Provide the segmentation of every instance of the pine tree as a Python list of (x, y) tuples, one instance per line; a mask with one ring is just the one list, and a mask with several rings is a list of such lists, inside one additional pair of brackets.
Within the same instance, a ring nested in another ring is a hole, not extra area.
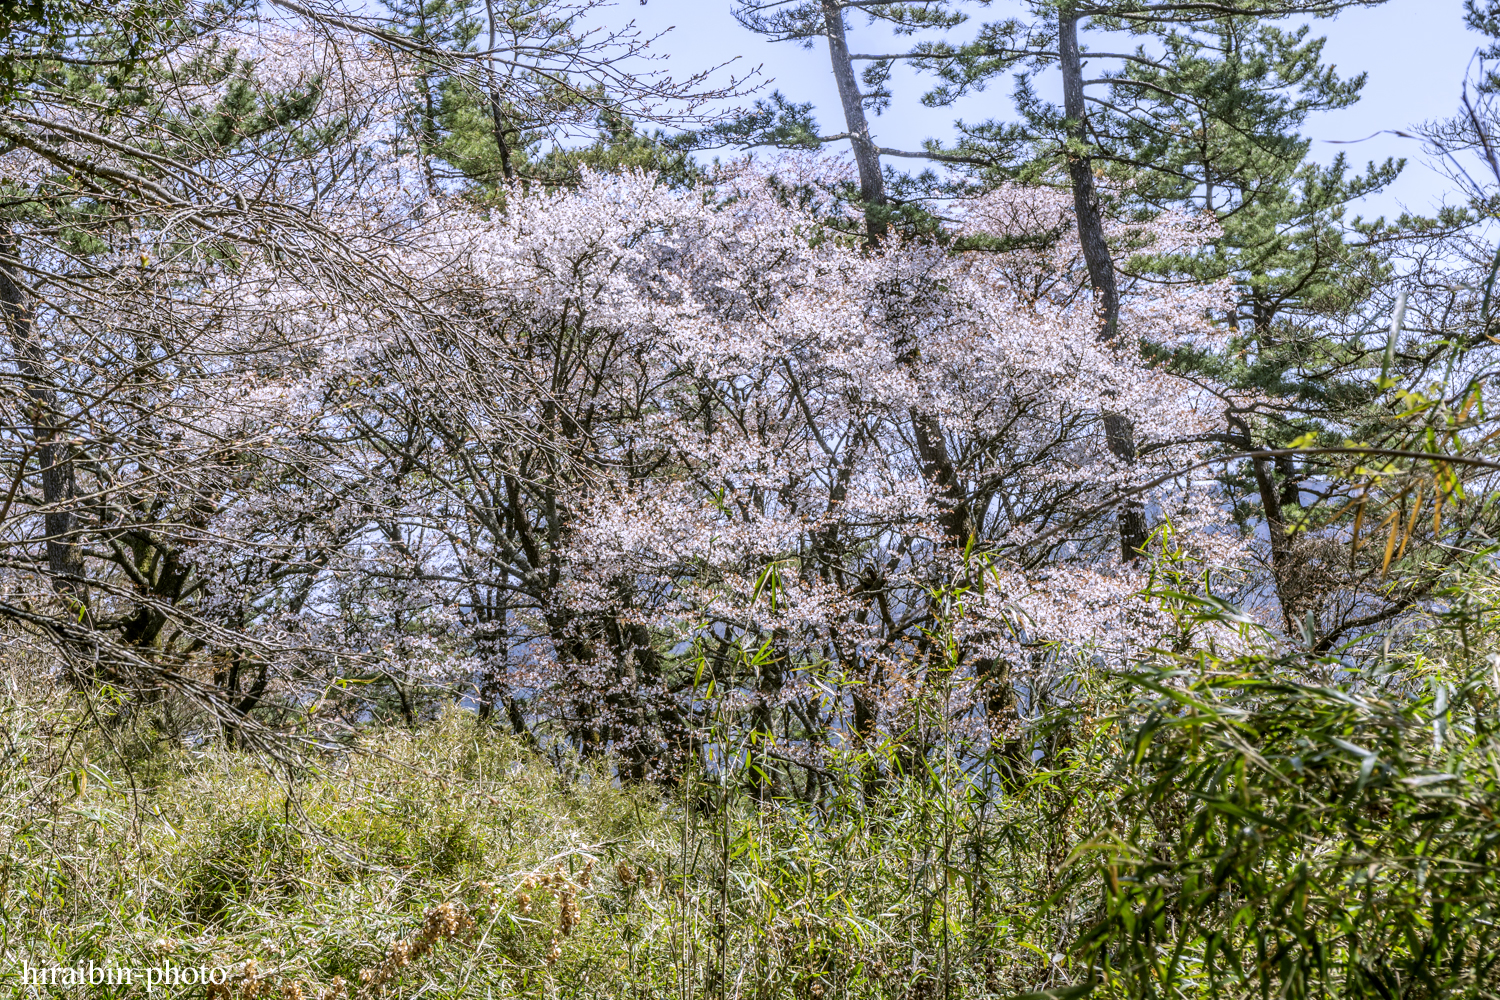
[(439, 187), (439, 167), (434, 161), (440, 154), (444, 92), (458, 64), (444, 54), (466, 51), (479, 33), (480, 27), (473, 15), (471, 0), (382, 0), (395, 29), (409, 39), (413, 49), (415, 68), (412, 98), (405, 117), (411, 147), (421, 159), (429, 192), (436, 193)]
[[(967, 128), (955, 151), (986, 163), (974, 171), (982, 176), (1050, 178), (1061, 158), (1076, 196), (1090, 192), (1102, 178), (1114, 212), (1148, 215), (1170, 208), (1210, 213), (1224, 230), (1209, 251), (1186, 258), (1141, 254), (1093, 241), (1099, 265), (1090, 269), (1108, 331), (1115, 273), (1156, 280), (1232, 280), (1237, 290), (1235, 309), (1226, 319), (1240, 335), (1229, 362), (1179, 354), (1174, 363), (1207, 369), (1226, 384), (1258, 390), (1272, 401), (1255, 416), (1229, 411), (1223, 441), (1238, 453), (1282, 449), (1309, 434), (1342, 439), (1369, 419), (1373, 391), (1365, 379), (1371, 351), (1346, 331), (1395, 279), (1394, 254), (1415, 241), (1442, 239), (1473, 222), (1467, 212), (1447, 210), (1434, 219), (1403, 217), (1391, 223), (1346, 218), (1353, 203), (1393, 181), (1403, 164), (1392, 160), (1353, 173), (1342, 155), (1326, 168), (1308, 160), (1310, 141), (1299, 133), (1309, 114), (1347, 107), (1357, 99), (1365, 78), (1342, 79), (1321, 61), (1323, 40), (1265, 23), (1265, 18), (1288, 13), (1330, 14), (1338, 4), (1196, 4), (1164, 6), (1120, 3), (1063, 6), (1053, 34), (1040, 7), (1035, 21), (988, 24), (971, 45), (930, 51), (919, 63), (941, 78), (928, 101), (945, 103), (1016, 67), (1019, 121), (988, 121)], [(1248, 462), (1250, 496), (1243, 517), (1266, 524), (1284, 623), (1289, 630), (1307, 629), (1317, 642), (1333, 641), (1340, 626), (1321, 627), (1305, 613), (1316, 610), (1297, 534), (1309, 524), (1302, 485), (1320, 470), (1282, 455)], [(1150, 43), (1103, 54), (1082, 50), (1071, 39), (1087, 13), (1089, 34), (1143, 37)], [(1068, 99), (1061, 109), (1039, 98), (1031, 82), (1036, 70), (1060, 66)], [(1081, 231), (1098, 217), (1086, 197), (1075, 197)], [(1090, 55), (1112, 67), (1084, 76)]]
[[(413, 146), (422, 155), (432, 189), (447, 181), (460, 181), (480, 201), (503, 203), (505, 187), (514, 183), (553, 186), (576, 184), (582, 167), (600, 170), (636, 168), (655, 171), (668, 183), (687, 183), (700, 175), (687, 149), (658, 130), (648, 133), (636, 127), (627, 105), (653, 89), (651, 83), (619, 73), (615, 68), (616, 55), (606, 56), (579, 21), (587, 10), (549, 0), (384, 0), (397, 28), (408, 39), (419, 70), (408, 117)], [(656, 97), (683, 97), (688, 94), (674, 84)], [(627, 52), (635, 43), (623, 37), (618, 40)], [(597, 136), (591, 143), (578, 144), (591, 131)], [(571, 60), (582, 73), (567, 72)]]
[(904, 229), (930, 230), (918, 200), (896, 196), (910, 186), (885, 168), (881, 157), (918, 155), (880, 146), (869, 121), (887, 108), (892, 98), (889, 83), (893, 65), (900, 57), (850, 52), (848, 14), (863, 13), (871, 26), (903, 36), (927, 30), (951, 30), (967, 18), (955, 10), (952, 0), (921, 0), (911, 3), (868, 3), (861, 0), (810, 0), (788, 6), (771, 0), (750, 0), (735, 7), (735, 16), (744, 27), (774, 41), (791, 42), (810, 49), (820, 37), (826, 45), (829, 67), (837, 87), (845, 127), (843, 132), (821, 135), (809, 103), (795, 103), (779, 91), (756, 102), (753, 112), (693, 137), (702, 145), (733, 144), (742, 147), (814, 148), (848, 142), (858, 173), (857, 197), (864, 210), (866, 237), (873, 241), (887, 234), (893, 219), (900, 217)]

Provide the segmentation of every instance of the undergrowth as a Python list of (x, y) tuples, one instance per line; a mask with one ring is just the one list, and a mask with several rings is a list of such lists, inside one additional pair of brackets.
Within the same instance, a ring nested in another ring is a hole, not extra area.
[[(21, 967), (223, 967), (227, 983), (157, 991), (230, 1000), (401, 997), (939, 999), (1004, 997), (1495, 997), (1500, 976), (1500, 815), (1500, 761), (1496, 740), (1500, 659), (1461, 675), (1421, 664), (1399, 676), (1316, 680), (1299, 656), (1174, 654), (1108, 677), (1080, 674), (1069, 704), (1032, 721), (1029, 758), (912, 757), (909, 747), (792, 765), (751, 740), (717, 758), (730, 764), (663, 789), (620, 785), (608, 759), (550, 758), (457, 709), (420, 728), (370, 728), (345, 747), (290, 771), (215, 740), (163, 740), (146, 728), (103, 731), (73, 704), (11, 690), (0, 707), (6, 741), (0, 777), (0, 995), (39, 995), (21, 981)], [(89, 996), (145, 996), (139, 983), (87, 987)]]
[[(612, 975), (617, 914), (640, 923), (666, 919), (661, 892), (622, 885), (614, 871), (661, 869), (673, 843), (663, 810), (650, 794), (611, 782), (604, 761), (562, 777), (539, 757), (458, 713), (418, 731), (382, 730), (363, 745), (290, 776), (257, 758), (212, 744), (154, 749), (146, 783), (126, 768), (135, 763), (85, 731), (66, 711), (11, 700), (3, 707), (9, 754), (3, 771), (0, 888), (4, 957), (0, 989), (21, 994), (20, 965), (75, 967), (90, 961), (122, 967), (232, 966), (236, 996), (376, 995), (430, 982), (438, 997), (487, 990), (499, 995), (601, 984)], [(93, 987), (91, 995), (136, 995), (137, 989)]]

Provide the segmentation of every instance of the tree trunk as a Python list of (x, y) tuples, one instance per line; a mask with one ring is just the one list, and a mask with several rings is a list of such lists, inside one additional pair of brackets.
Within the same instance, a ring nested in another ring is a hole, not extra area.
[[(1101, 341), (1114, 344), (1120, 336), (1119, 323), (1120, 298), (1111, 254), (1105, 237), (1102, 212), (1091, 159), (1086, 152), (1086, 111), (1077, 25), (1080, 16), (1072, 4), (1059, 7), (1058, 24), (1059, 65), (1062, 71), (1068, 146), (1065, 157), (1073, 195), (1080, 243), (1094, 293)], [(1122, 557), (1128, 561), (1138, 558), (1149, 534), (1143, 507), (1138, 501), (1127, 501), (1118, 514)], [(1106, 439), (1112, 455), (1129, 465), (1137, 459), (1133, 422), (1125, 415), (1105, 412), (1104, 416)]]
[(914, 408), (911, 413), (919, 456), (925, 476), (938, 491), (941, 512), (940, 523), (946, 542), (964, 549), (974, 534), (973, 522), (968, 501), (949, 455), (939, 421), (933, 416), (921, 413)]
[(842, 5), (835, 0), (821, 0), (831, 63), (859, 176), (861, 198), (864, 203), (868, 238), (873, 242), (886, 235), (887, 225), (884, 209), (885, 199), (883, 180), (878, 152), (872, 141), (846, 39)]
[[(868, 237), (872, 244), (887, 233), (883, 179), (879, 153), (872, 141), (847, 43), (842, 6), (835, 0), (823, 0), (822, 6), (832, 66), (859, 175), (861, 197), (864, 202)], [(938, 491), (943, 512), (940, 523), (946, 541), (961, 547), (967, 545), (973, 532), (967, 500), (947, 450), (940, 423), (937, 418), (913, 408), (911, 412), (915, 439), (924, 476)], [(901, 348), (903, 364), (915, 365), (921, 346), (913, 342)]]
[[(937, 493), (936, 499), (940, 510), (939, 525), (941, 532), (940, 542), (960, 548), (967, 546), (974, 532), (973, 521), (969, 501), (947, 448), (941, 424), (938, 418), (914, 406), (909, 410), (919, 462), (924, 478)], [(915, 380), (919, 375), (920, 345), (904, 330), (898, 329), (896, 347), (898, 363), (909, 370)], [(892, 290), (893, 298), (900, 290)]]
[(514, 180), (515, 174), (507, 138), (507, 134), (510, 130), (505, 125), (501, 107), (501, 99), (498, 90), (493, 90), (489, 93), (493, 131), (495, 140), (501, 161), (503, 178), (508, 182)]
[(1288, 503), (1285, 489), (1279, 489), (1267, 460), (1254, 459), (1252, 466), (1265, 517), (1271, 553), (1272, 572), (1275, 580), (1285, 628), (1288, 635), (1296, 634), (1302, 615), (1307, 611), (1305, 579), (1295, 551), (1295, 540), (1287, 531), (1286, 507)]
[(514, 172), (507, 135), (509, 131), (504, 121), (501, 96), (497, 82), (493, 63), (497, 32), (497, 24), (493, 0), (486, 0), (486, 8), (489, 30), (488, 36), (489, 52), (487, 59), (488, 94), (494, 138), (501, 161), (503, 177), (508, 182), (514, 180)]
[(19, 247), (11, 232), (0, 236), (0, 312), (14, 352), (14, 359), (31, 402), (32, 430), (39, 457), (49, 573), (54, 590), (70, 603), (69, 614), (87, 617), (89, 596), (82, 553), (77, 538), (77, 488), (71, 449), (65, 438), (65, 420), (59, 408), (58, 391), (42, 351), (35, 327), (35, 314), (18, 262)]
[(1101, 208), (1091, 159), (1082, 147), (1086, 142), (1086, 110), (1077, 28), (1079, 16), (1070, 5), (1059, 9), (1059, 47), (1069, 148), (1066, 152), (1066, 162), (1072, 189), (1080, 243), (1095, 295), (1095, 303), (1100, 322), (1099, 339), (1112, 343), (1118, 335), (1119, 298), (1111, 254), (1105, 238)]

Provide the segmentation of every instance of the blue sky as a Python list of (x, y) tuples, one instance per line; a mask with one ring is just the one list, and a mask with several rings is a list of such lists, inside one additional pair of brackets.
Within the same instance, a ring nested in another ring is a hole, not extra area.
[[(1314, 22), (1313, 31), (1329, 37), (1324, 57), (1346, 77), (1365, 71), (1369, 76), (1361, 101), (1351, 109), (1314, 116), (1305, 131), (1315, 139), (1312, 155), (1324, 163), (1343, 150), (1357, 165), (1391, 156), (1408, 158), (1408, 167), (1399, 181), (1360, 209), (1364, 215), (1392, 214), (1403, 208), (1429, 212), (1454, 187), (1445, 175), (1426, 161), (1418, 142), (1383, 133), (1353, 145), (1340, 145), (1328, 140), (1354, 140), (1453, 114), (1459, 105), (1461, 85), (1473, 54), (1486, 40), (1463, 27), (1462, 0), (1391, 0), (1376, 8), (1348, 10), (1334, 19)], [(810, 52), (790, 44), (770, 44), (741, 28), (732, 16), (730, 0), (625, 0), (600, 12), (598, 20), (615, 27), (633, 19), (646, 34), (668, 31), (652, 48), (668, 56), (673, 72), (680, 75), (737, 57), (736, 70), (760, 64), (772, 85), (797, 101), (813, 101), (828, 132), (843, 129), (822, 41)], [(903, 84), (898, 74), (893, 107), (871, 124), (881, 145), (916, 149), (925, 135), (948, 136), (954, 111), (923, 108), (915, 99), (921, 83)], [(964, 117), (978, 119), (1008, 112), (1009, 84), (997, 87), (959, 108)], [(870, 51), (865, 45), (882, 39), (857, 16), (850, 16), (850, 41), (853, 51)]]

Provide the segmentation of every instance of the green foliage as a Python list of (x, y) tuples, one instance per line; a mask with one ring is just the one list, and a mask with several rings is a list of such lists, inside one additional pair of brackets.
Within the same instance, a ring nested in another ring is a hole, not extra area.
[(1456, 581), (1452, 607), (1470, 611), (1443, 619), (1370, 670), (1289, 648), (1236, 609), (1190, 586), (1198, 569), (1170, 554), (1142, 601), (1177, 616), (1174, 651), (1158, 651), (1121, 672), (1081, 663), (1017, 734), (985, 744), (958, 739), (939, 680), (903, 731), (878, 744), (852, 741), (815, 764), (797, 764), (758, 734), (704, 731), (702, 764), (659, 793), (611, 781), (608, 762), (546, 757), (456, 711), (416, 731), (379, 727), (358, 735), (353, 748), (286, 775), (216, 744), (157, 746), (152, 783), (131, 783), (146, 757), (119, 736), (79, 735), (65, 708), (9, 697), (0, 903), (12, 990), (16, 964), (71, 964), (81, 956), (140, 966), (172, 960), (236, 965), (255, 958), (263, 981), (320, 988), (376, 968), (447, 900), (474, 920), (389, 981), (391, 995), (594, 996), (830, 997), (1197, 996), (1494, 997), (1499, 989), (1500, 742), (1494, 708), (1500, 701), (1498, 586), (1487, 568)]
[(1149, 211), (1188, 207), (1214, 215), (1224, 232), (1204, 259), (1182, 262), (1182, 271), (1198, 281), (1231, 277), (1240, 289), (1236, 323), (1273, 344), (1286, 318), (1338, 315), (1364, 299), (1390, 269), (1370, 240), (1349, 242), (1342, 220), (1346, 207), (1393, 181), (1402, 165), (1390, 160), (1351, 178), (1342, 155), (1326, 169), (1306, 160), (1311, 141), (1298, 133), (1309, 114), (1345, 108), (1357, 101), (1364, 75), (1345, 81), (1321, 63), (1323, 38), (1310, 38), (1307, 25), (1292, 32), (1252, 21), (1223, 20), (1196, 32), (1170, 31), (1161, 38), (1162, 55), (1148, 60), (1144, 49), (1110, 82), (1112, 107), (1093, 121), (1102, 143), (1096, 157), (1112, 163), (1132, 202)]
[[(1470, 29), (1481, 33), (1492, 39), (1500, 39), (1500, 4), (1493, 0), (1464, 0), (1465, 23)], [(1488, 69), (1480, 81), (1480, 93), (1494, 93), (1500, 90), (1500, 74)], [(1500, 45), (1492, 44), (1481, 52), (1482, 58), (1492, 60), (1500, 56)]]
[[(1389, 160), (1352, 175), (1342, 155), (1326, 168), (1306, 160), (1311, 141), (1298, 133), (1310, 113), (1338, 110), (1356, 102), (1365, 76), (1342, 80), (1320, 60), (1325, 39), (1310, 37), (1308, 26), (1288, 31), (1255, 17), (1208, 17), (1185, 10), (1179, 18), (1145, 26), (1097, 14), (1089, 24), (1103, 48), (1124, 42), (1110, 31), (1149, 38), (1089, 86), (1103, 92), (1090, 106), (1088, 154), (1109, 179), (1118, 210), (1148, 217), (1171, 208), (1210, 213), (1223, 229), (1206, 253), (1191, 257), (1139, 257), (1121, 264), (1127, 272), (1191, 281), (1234, 280), (1238, 300), (1230, 322), (1244, 329), (1257, 371), (1244, 373), (1246, 385), (1279, 385), (1307, 359), (1277, 349), (1317, 319), (1341, 315), (1361, 303), (1391, 274), (1384, 245), (1422, 222), (1405, 218), (1396, 228), (1380, 223), (1356, 227), (1343, 221), (1347, 207), (1393, 181), (1403, 164)], [(973, 161), (968, 169), (985, 184), (1013, 177), (1042, 181), (1052, 176), (1066, 144), (1064, 113), (1036, 90), (1032, 74), (1051, 60), (1027, 47), (1046, 26), (1009, 21), (985, 25), (970, 45), (933, 48), (917, 61), (939, 79), (924, 101), (941, 106), (1020, 66), (1014, 93), (1020, 120), (968, 123), (952, 152)]]
[(219, 0), (206, 4), (190, 4), (177, 0), (126, 0), (106, 5), (78, 0), (0, 0), (0, 40), (6, 47), (0, 54), (0, 107), (14, 99), (21, 89), (66, 87), (86, 90), (102, 107), (137, 106), (151, 98), (150, 88), (142, 86), (141, 72), (163, 51), (175, 49), (185, 40), (199, 37), (211, 26), (233, 18), (250, 4), (247, 0)]
[[(583, 169), (604, 172), (638, 170), (656, 173), (667, 186), (682, 187), (700, 182), (705, 176), (686, 147), (658, 130), (648, 135), (639, 131), (634, 123), (603, 102), (595, 115), (598, 137), (588, 145), (564, 145), (546, 142), (546, 132), (517, 130), (509, 133), (511, 167), (516, 181), (558, 188), (578, 184)], [(483, 200), (501, 200), (505, 176), (490, 111), (463, 89), (452, 85), (445, 87), (438, 117), (442, 136), (434, 148), (437, 155), (457, 169), (474, 187), (473, 193)]]
[[(1295, 657), (1202, 655), (1165, 659), (1110, 683), (1120, 700), (1069, 765), (1116, 793), (1086, 812), (1091, 834), (1077, 848), (1061, 892), (1069, 900), (1095, 896), (1073, 950), (1082, 980), (1119, 995), (1444, 996), (1490, 995), (1500, 981), (1496, 923), (1500, 876), (1493, 859), (1500, 844), (1500, 779), (1493, 709), (1500, 679), (1489, 662), (1453, 680), (1430, 668), (1395, 678), (1361, 678), (1334, 660), (1308, 661)], [(1071, 773), (1048, 779), (1072, 787), (1078, 779)]]
[(142, 758), (124, 750), (122, 734), (81, 739), (67, 710), (9, 698), (2, 708), (10, 750), (0, 776), (7, 801), (0, 819), (1, 994), (21, 996), (19, 964), (67, 966), (89, 957), (123, 966), (257, 963), (262, 981), (329, 985), (336, 976), (354, 984), (361, 969), (379, 967), (390, 944), (405, 937), (443, 900), (457, 901), (487, 921), (483, 948), (472, 938), (451, 941), (406, 976), (407, 986), (434, 975), (447, 995), (464, 995), (463, 980), (481, 983), (502, 996), (539, 990), (544, 982), (602, 982), (596, 964), (614, 924), (587, 920), (570, 934), (562, 959), (547, 959), (567, 887), (559, 876), (551, 893), (521, 887), (562, 867), (588, 919), (623, 898), (624, 891), (602, 866), (626, 859), (643, 870), (665, 867), (672, 840), (660, 805), (646, 793), (612, 785), (605, 769), (573, 762), (566, 777), (534, 753), (456, 713), (415, 734), (398, 730), (372, 732), (368, 747), (291, 776), (263, 770), (256, 759), (209, 743), (196, 748), (158, 746), (154, 785), (132, 784)]
[(788, 149), (817, 149), (821, 142), (812, 104), (791, 102), (781, 91), (775, 91), (767, 98), (757, 99), (752, 109), (737, 117), (698, 132), (686, 134), (679, 140), (688, 144), (709, 147), (733, 145), (743, 148), (766, 146)]
[[(703, 176), (684, 145), (660, 131), (642, 133), (598, 85), (583, 85), (560, 73), (531, 71), (507, 64), (499, 68), (480, 59), (467, 69), (459, 62), (491, 47), (548, 48), (564, 54), (586, 44), (576, 22), (582, 10), (542, 0), (502, 0), (497, 4), (477, 5), (469, 0), (384, 0), (401, 33), (425, 48), (405, 115), (407, 142), (422, 158), (431, 190), (454, 180), (478, 202), (503, 205), (505, 186), (512, 182), (562, 187), (579, 183), (582, 170), (609, 171), (637, 169), (656, 172), (671, 186), (693, 183)], [(577, 144), (577, 129), (591, 125), (598, 130), (593, 143)]]

